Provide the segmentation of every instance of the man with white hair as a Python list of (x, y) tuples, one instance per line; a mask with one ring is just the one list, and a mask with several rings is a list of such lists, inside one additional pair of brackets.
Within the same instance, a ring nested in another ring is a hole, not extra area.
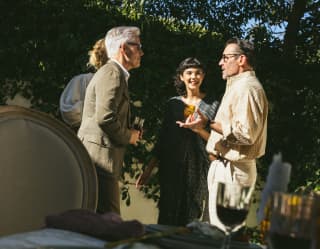
[(129, 70), (139, 67), (143, 53), (140, 40), (140, 28), (129, 26), (121, 26), (113, 28), (107, 32), (105, 39), (106, 49), (110, 60), (96, 72), (89, 84), (86, 91), (82, 120), (78, 133), (78, 136), (82, 141), (90, 155), (96, 167), (99, 187), (97, 212), (102, 213), (111, 211), (120, 214), (120, 195), (118, 182), (124, 157), (126, 145), (131, 144), (136, 145), (140, 138), (140, 131), (131, 128), (130, 117), (130, 108), (128, 86)]

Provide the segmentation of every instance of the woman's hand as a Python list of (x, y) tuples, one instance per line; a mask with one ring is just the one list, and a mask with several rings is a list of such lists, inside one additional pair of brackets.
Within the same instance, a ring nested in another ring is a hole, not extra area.
[(135, 185), (137, 189), (140, 189), (142, 185), (146, 185), (149, 180), (154, 167), (156, 167), (158, 163), (158, 161), (154, 156), (150, 161), (147, 167), (145, 168), (143, 172), (138, 178)]
[(203, 129), (208, 121), (208, 118), (198, 110), (196, 112), (188, 116), (185, 122), (180, 121), (176, 121), (176, 122), (179, 126), (184, 128), (188, 128), (194, 131), (195, 132), (197, 132)]

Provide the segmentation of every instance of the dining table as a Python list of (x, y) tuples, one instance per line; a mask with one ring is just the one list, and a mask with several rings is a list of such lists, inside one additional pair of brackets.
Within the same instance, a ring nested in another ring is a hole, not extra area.
[[(66, 230), (50, 228), (44, 228), (27, 232), (8, 235), (0, 237), (0, 249), (100, 249), (104, 248), (125, 249), (182, 249), (220, 249), (222, 245), (223, 239), (221, 236), (209, 235), (193, 230), (189, 230), (183, 227), (182, 228), (156, 224), (145, 225), (145, 235), (137, 238), (130, 238), (118, 241), (108, 241), (84, 234)], [(232, 239), (230, 249), (261, 249), (265, 248), (265, 246), (247, 242), (233, 241)]]

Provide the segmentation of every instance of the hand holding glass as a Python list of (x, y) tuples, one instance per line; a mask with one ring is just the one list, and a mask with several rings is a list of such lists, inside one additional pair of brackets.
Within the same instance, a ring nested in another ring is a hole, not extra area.
[(135, 117), (133, 123), (133, 128), (139, 131), (140, 131), (140, 140), (142, 137), (143, 131), (143, 127), (145, 119), (139, 117)]

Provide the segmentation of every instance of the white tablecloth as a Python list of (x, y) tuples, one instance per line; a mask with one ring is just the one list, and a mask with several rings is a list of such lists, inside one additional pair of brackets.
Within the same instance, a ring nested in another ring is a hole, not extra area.
[(90, 249), (93, 248), (103, 248), (106, 242), (92, 237), (77, 233), (69, 231), (56, 229), (43, 229), (30, 232), (22, 233), (1, 237), (0, 238), (0, 249), (9, 249), (40, 248), (47, 248), (62, 247), (66, 248), (71, 247), (82, 247)]

